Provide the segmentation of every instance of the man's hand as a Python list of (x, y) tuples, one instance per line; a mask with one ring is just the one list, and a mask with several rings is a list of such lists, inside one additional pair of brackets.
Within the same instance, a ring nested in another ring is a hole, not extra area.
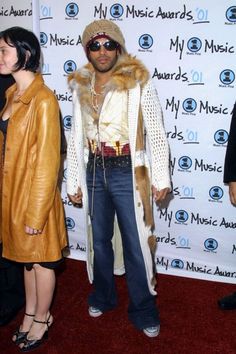
[(236, 182), (229, 182), (229, 194), (230, 200), (233, 205), (236, 205)]
[(82, 204), (82, 199), (83, 197), (82, 192), (80, 187), (78, 187), (77, 191), (78, 192), (73, 195), (68, 194), (68, 196), (71, 201), (74, 205), (78, 204)]
[(166, 197), (167, 195), (170, 191), (170, 189), (169, 188), (165, 188), (159, 191), (153, 186), (152, 187), (152, 191), (153, 197), (155, 202), (159, 203), (163, 201)]

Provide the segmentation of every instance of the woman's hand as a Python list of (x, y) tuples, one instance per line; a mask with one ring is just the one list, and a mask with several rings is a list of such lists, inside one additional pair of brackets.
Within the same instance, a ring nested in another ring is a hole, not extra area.
[(38, 230), (30, 227), (30, 226), (25, 225), (25, 232), (28, 234), (33, 235), (37, 235), (42, 233), (42, 230)]

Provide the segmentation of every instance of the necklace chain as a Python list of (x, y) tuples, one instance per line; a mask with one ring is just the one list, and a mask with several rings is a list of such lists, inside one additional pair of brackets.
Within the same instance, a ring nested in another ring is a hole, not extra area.
[(104, 91), (104, 86), (105, 85), (101, 86), (103, 90), (100, 93), (96, 92), (95, 87), (95, 76), (93, 76), (91, 82), (91, 86), (90, 90), (91, 94), (91, 103), (93, 108), (95, 112), (98, 112), (100, 109), (103, 102), (103, 99), (99, 100), (100, 97), (104, 97), (105, 92)]

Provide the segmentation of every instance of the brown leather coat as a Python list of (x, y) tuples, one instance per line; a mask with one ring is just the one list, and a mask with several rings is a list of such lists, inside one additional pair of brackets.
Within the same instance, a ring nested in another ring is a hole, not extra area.
[[(2, 180), (0, 184), (2, 191), (1, 235), (3, 246), (3, 257), (20, 262), (44, 262), (55, 261), (61, 258), (61, 250), (66, 246), (67, 242), (65, 227), (64, 212), (60, 194), (57, 185), (60, 162), (60, 132), (59, 109), (57, 101), (53, 93), (44, 83), (41, 75), (37, 74), (33, 82), (17, 102), (13, 103), (13, 112), (9, 119), (6, 142), (4, 166), (1, 171)], [(43, 230), (42, 234), (36, 235), (27, 235), (24, 230), (25, 224), (35, 229)], [(15, 84), (7, 90), (7, 103), (13, 96), (16, 88)], [(0, 131), (0, 144), (2, 141), (2, 135)]]

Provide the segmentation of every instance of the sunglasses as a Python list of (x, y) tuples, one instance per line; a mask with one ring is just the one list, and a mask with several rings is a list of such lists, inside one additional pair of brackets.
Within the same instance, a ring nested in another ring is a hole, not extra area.
[(117, 42), (110, 40), (107, 41), (103, 43), (99, 43), (101, 42), (95, 41), (91, 42), (88, 46), (88, 49), (93, 52), (99, 51), (100, 50), (102, 46), (108, 51), (112, 51), (116, 50), (119, 46), (119, 44)]

